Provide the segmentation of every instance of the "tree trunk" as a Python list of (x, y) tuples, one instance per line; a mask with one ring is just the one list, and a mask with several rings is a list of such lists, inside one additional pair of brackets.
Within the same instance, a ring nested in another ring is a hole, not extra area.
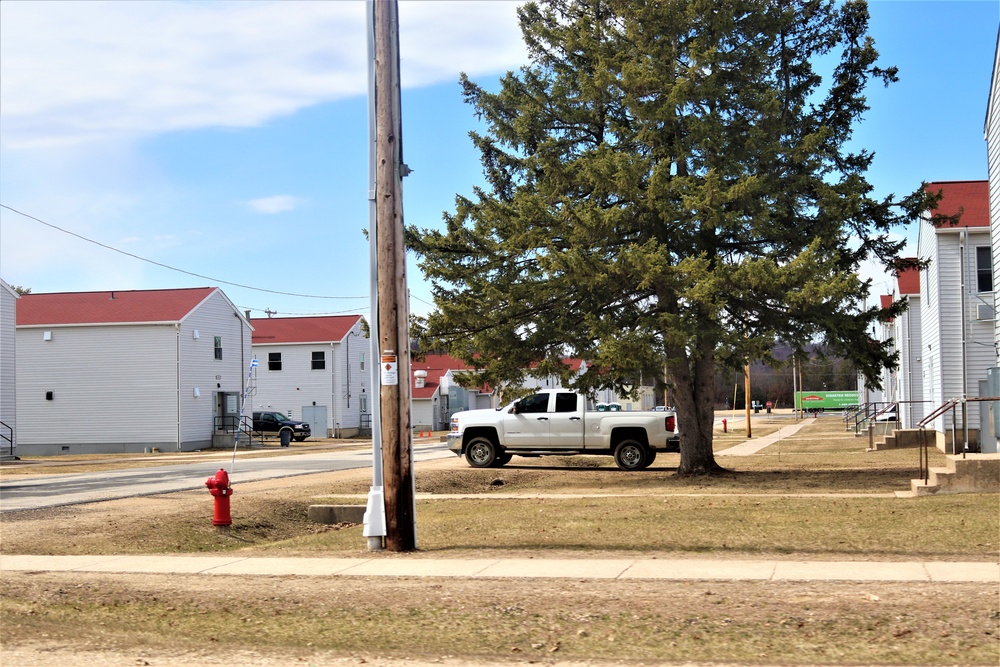
[(679, 347), (668, 351), (667, 373), (675, 400), (680, 436), (680, 446), (681, 460), (676, 473), (681, 476), (713, 474), (726, 471), (715, 462), (713, 447), (714, 409), (714, 373), (715, 365), (713, 348), (708, 345), (689, 351)]

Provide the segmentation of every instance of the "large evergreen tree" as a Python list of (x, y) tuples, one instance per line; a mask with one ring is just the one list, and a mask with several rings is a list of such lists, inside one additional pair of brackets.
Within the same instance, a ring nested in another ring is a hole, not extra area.
[(847, 149), (853, 126), (867, 109), (863, 90), (870, 81), (889, 84), (896, 71), (876, 67), (877, 53), (867, 31), (867, 4), (853, 0), (542, 0), (517, 10), (532, 65), (506, 75), (495, 94), (462, 77), (463, 91), (488, 131), (471, 135), (481, 154), (489, 188), (477, 188), (471, 198), (459, 196), (443, 230), (410, 228), (408, 239), (434, 289), (436, 311), (427, 320), (427, 335), (440, 347), (474, 362), (491, 383), (517, 382), (527, 372), (546, 374), (561, 371), (560, 358), (570, 354), (588, 359), (592, 369), (576, 385), (620, 387), (652, 372), (665, 376), (681, 424), (681, 475), (719, 471), (712, 452), (714, 369), (767, 358), (776, 339), (798, 348), (814, 341), (851, 360), (871, 379), (895, 359), (870, 334), (879, 309), (864, 307), (869, 287), (856, 273), (862, 260), (873, 259), (889, 267), (903, 245), (888, 234), (932, 203), (922, 189), (902, 199), (875, 199), (865, 176), (873, 154)]

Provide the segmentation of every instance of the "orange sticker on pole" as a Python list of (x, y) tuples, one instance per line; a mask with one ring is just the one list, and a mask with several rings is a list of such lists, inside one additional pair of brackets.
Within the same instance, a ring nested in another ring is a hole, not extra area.
[(384, 386), (394, 386), (399, 384), (398, 371), (398, 359), (396, 354), (381, 354), (381, 384)]

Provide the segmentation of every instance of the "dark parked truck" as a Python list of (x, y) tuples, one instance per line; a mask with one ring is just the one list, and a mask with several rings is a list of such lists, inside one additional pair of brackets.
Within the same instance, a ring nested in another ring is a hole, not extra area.
[(311, 435), (311, 429), (308, 423), (293, 420), (282, 413), (271, 411), (253, 412), (253, 430), (266, 434), (271, 433), (281, 435), (282, 431), (286, 431), (289, 437), (298, 442), (302, 442)]
[(543, 390), (498, 409), (475, 410), (456, 413), (452, 418), (448, 447), (454, 453), (465, 458), (471, 466), (479, 468), (497, 467), (508, 463), (513, 455), (530, 456), (580, 454), (611, 455), (622, 470), (637, 470), (646, 468), (653, 462), (658, 452), (679, 451), (679, 440), (675, 413), (671, 411), (641, 412), (597, 411), (593, 401), (578, 393), (563, 389)]

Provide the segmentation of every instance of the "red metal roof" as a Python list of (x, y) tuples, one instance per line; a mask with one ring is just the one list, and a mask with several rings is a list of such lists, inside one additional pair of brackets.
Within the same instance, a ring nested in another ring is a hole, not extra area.
[(16, 324), (20, 326), (43, 325), (92, 324), (167, 322), (178, 322), (219, 288), (213, 287), (181, 289), (50, 293), (31, 293), (22, 295), (18, 302), (16, 312)]
[(341, 342), (361, 318), (360, 314), (339, 316), (296, 317), (251, 319), (251, 324), (254, 328), (252, 339), (253, 344), (284, 343), (314, 343)]
[(426, 354), (422, 360), (411, 359), (411, 370), (440, 371), (440, 376), (449, 370), (471, 370), (472, 366), (459, 359), (449, 355), (439, 354)]
[[(952, 181), (928, 183), (925, 188), (930, 193), (942, 192), (942, 198), (934, 212), (947, 215), (955, 215), (961, 207), (963, 211), (958, 227), (989, 227), (989, 183), (985, 180), (978, 181)], [(948, 229), (949, 225), (942, 228)]]
[[(440, 378), (444, 376), (449, 370), (458, 371), (471, 370), (472, 366), (457, 358), (442, 354), (428, 354), (420, 361), (411, 359), (411, 374), (419, 370), (426, 371), (425, 385), (422, 389), (415, 386), (415, 378), (411, 376), (411, 388), (413, 398), (430, 398), (439, 385)], [(479, 388), (480, 393), (492, 393), (488, 385), (484, 385)]]
[(893, 299), (892, 295), (880, 295), (880, 299), (881, 307), (884, 309), (891, 307), (893, 303)]
[(915, 295), (920, 293), (920, 288), (919, 269), (915, 267), (901, 271), (897, 275), (897, 282), (900, 295)]
[(411, 388), (412, 398), (417, 399), (427, 399), (432, 398), (439, 386), (438, 378), (431, 379), (430, 375), (425, 379), (425, 383), (423, 387), (416, 387), (415, 380)]

